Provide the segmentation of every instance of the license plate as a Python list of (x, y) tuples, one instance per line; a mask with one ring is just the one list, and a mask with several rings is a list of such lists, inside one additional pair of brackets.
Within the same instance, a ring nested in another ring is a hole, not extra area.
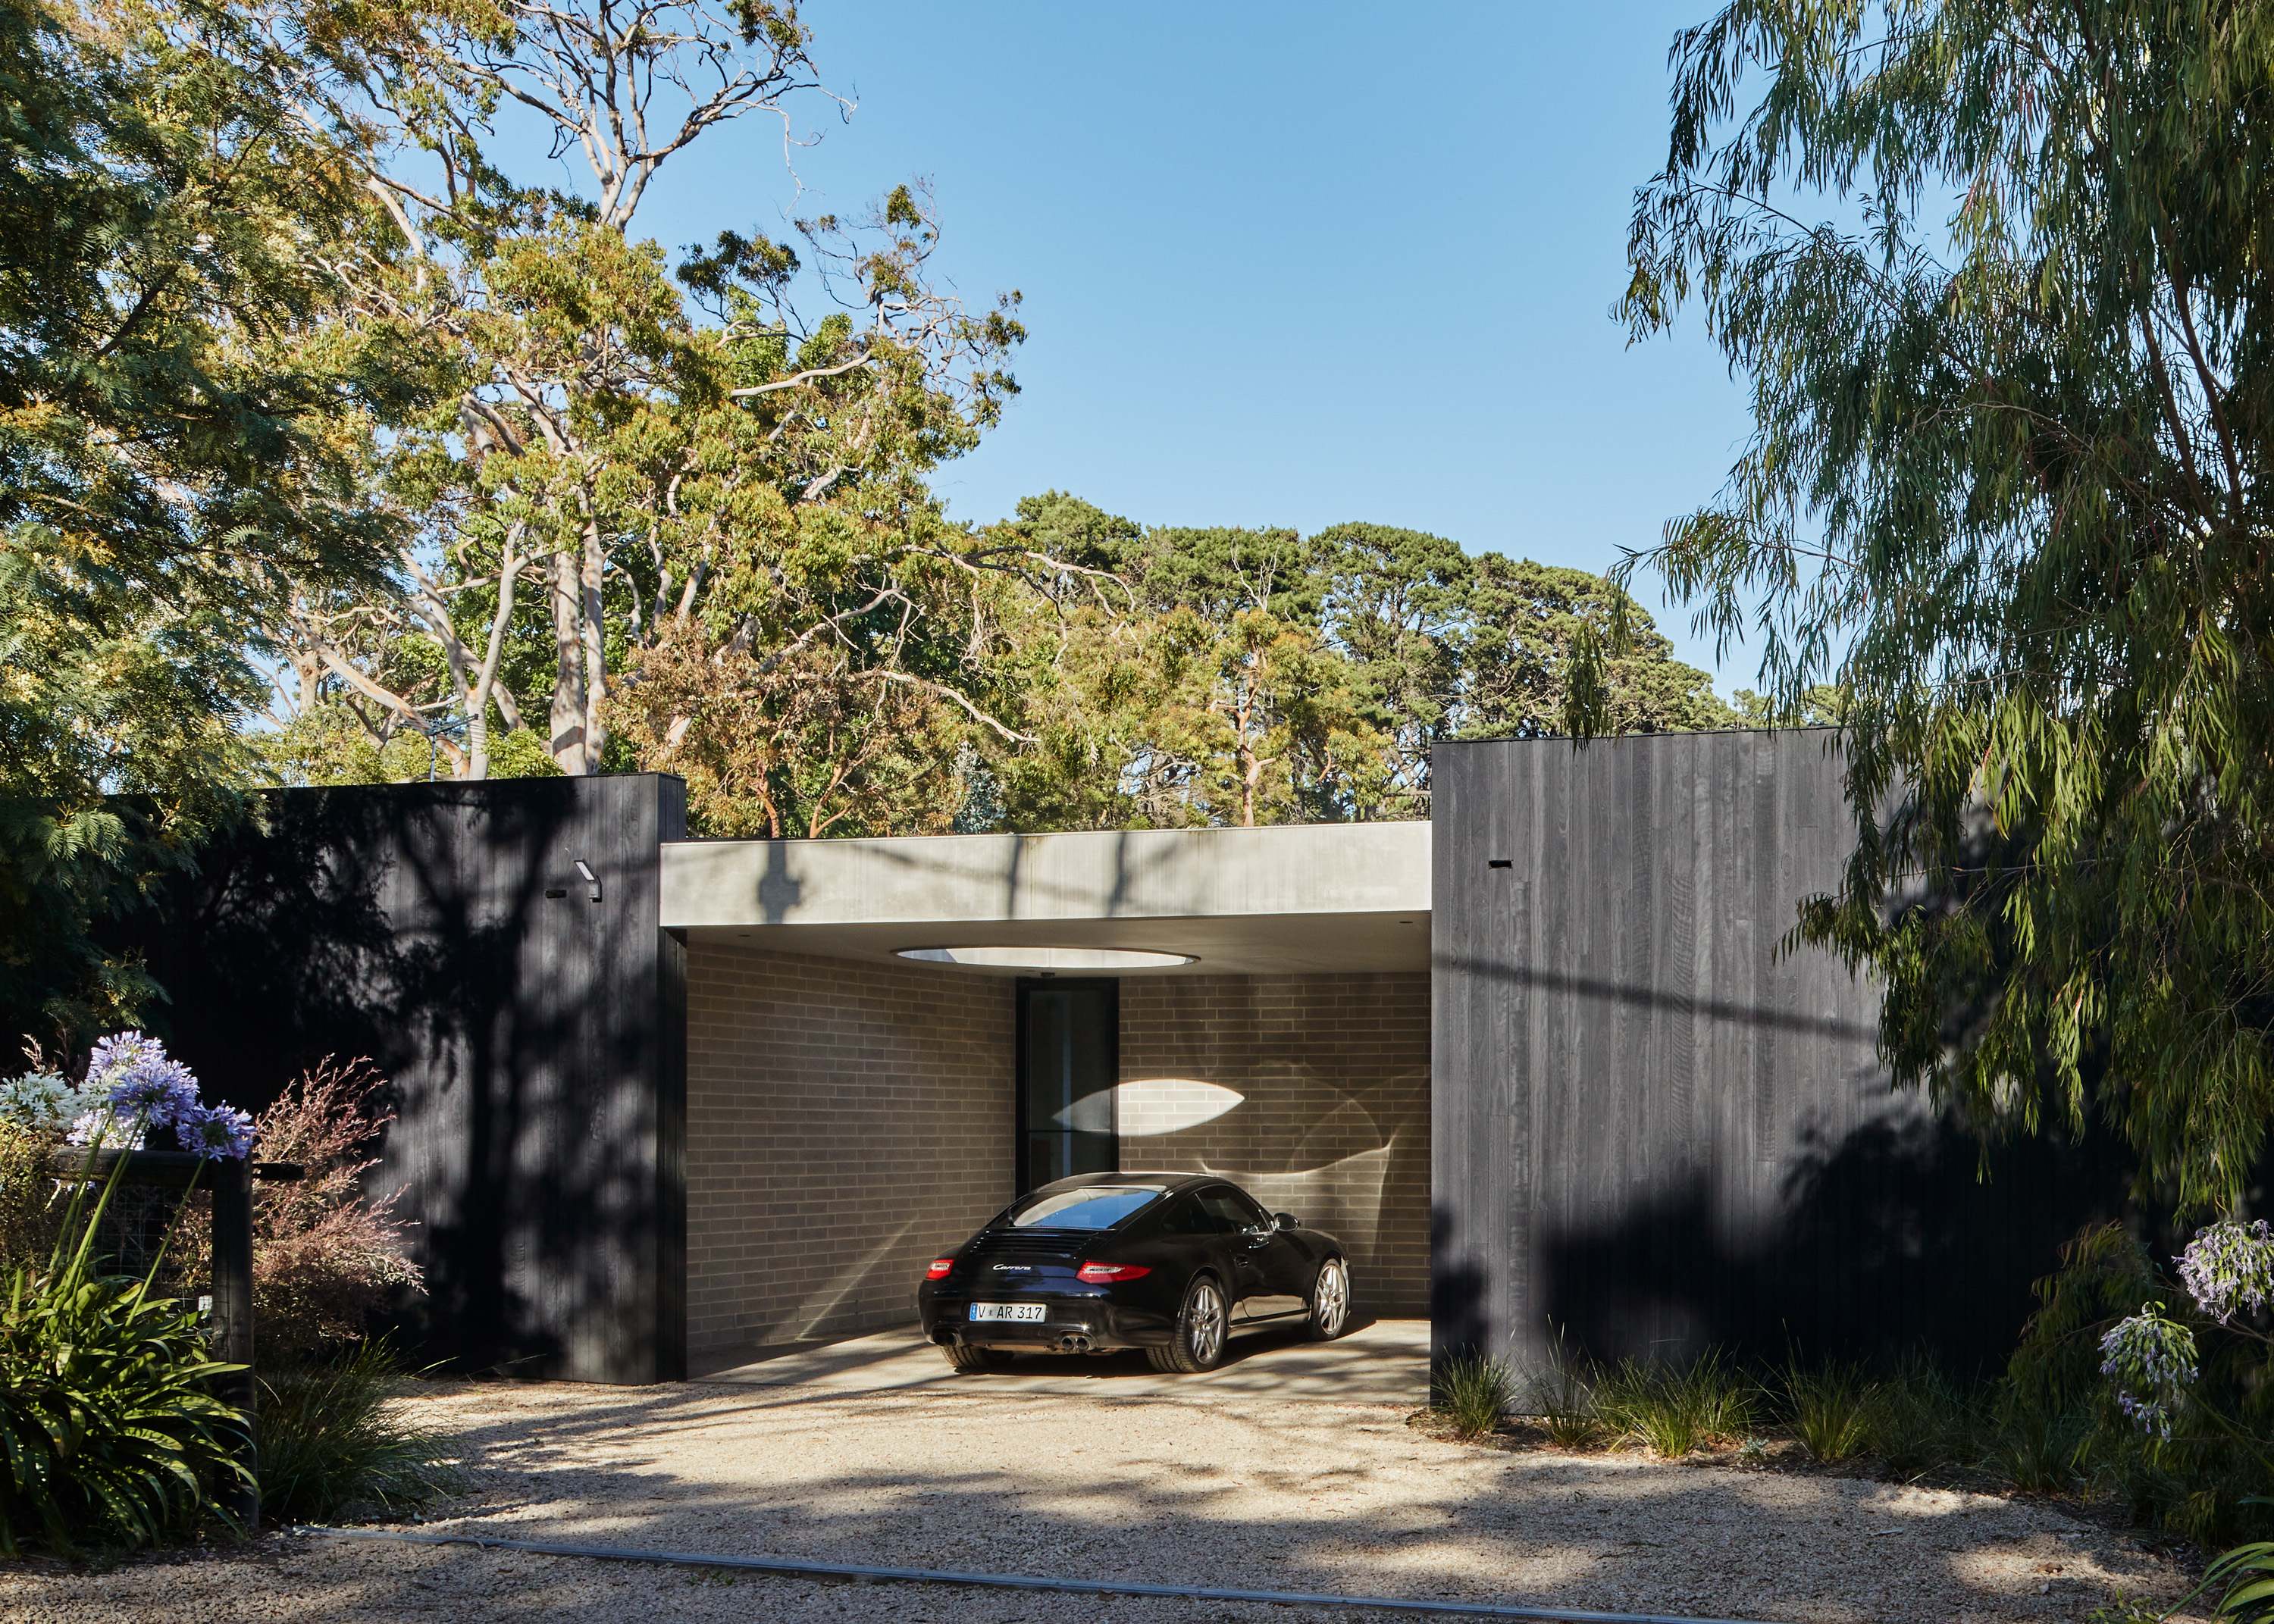
[(1045, 1318), (1046, 1307), (1041, 1304), (975, 1303), (969, 1307), (968, 1319), (975, 1321), (1038, 1322)]

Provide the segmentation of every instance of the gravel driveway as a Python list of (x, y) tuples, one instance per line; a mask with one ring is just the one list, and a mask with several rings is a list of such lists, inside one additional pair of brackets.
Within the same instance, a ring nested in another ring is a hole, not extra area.
[[(2122, 1590), (2167, 1598), (2184, 1587), (2177, 1568), (2046, 1503), (1616, 1455), (1501, 1452), (1438, 1440), (1409, 1425), (1400, 1407), (1228, 1390), (1120, 1395), (991, 1388), (983, 1375), (907, 1390), (697, 1383), (635, 1390), (556, 1384), (444, 1386), (409, 1402), (426, 1419), (466, 1438), (476, 1492), (430, 1518), (422, 1530), (950, 1569), (1111, 1577), (1272, 1590), (1476, 1598), (1770, 1620), (2079, 1620)], [(0, 1616), (12, 1620), (449, 1619), (1029, 1620), (1031, 1624), (1099, 1624), (1103, 1620), (1384, 1619), (1377, 1613), (820, 1582), (304, 1536), (227, 1558), (75, 1575), (20, 1571), (0, 1577)]]

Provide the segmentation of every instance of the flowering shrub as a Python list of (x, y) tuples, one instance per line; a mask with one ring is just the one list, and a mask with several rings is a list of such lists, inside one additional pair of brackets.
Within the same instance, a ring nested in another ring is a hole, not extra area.
[(252, 1120), (246, 1113), (226, 1106), (207, 1107), (199, 1099), (199, 1081), (187, 1067), (168, 1056), (162, 1043), (135, 1030), (106, 1036), (94, 1046), (82, 1095), (100, 1090), (104, 1101), (72, 1123), (71, 1142), (143, 1147), (153, 1131), (171, 1131), (179, 1147), (205, 1155), (242, 1159), (252, 1144)]
[(2199, 1376), (2194, 1335), (2184, 1326), (2166, 1319), (2153, 1302), (2144, 1304), (2140, 1312), (2120, 1322), (2102, 1336), (2102, 1373), (2112, 1380), (2120, 1408), (2143, 1432), (2152, 1431), (2168, 1440), (2174, 1413)]
[[(254, 1303), (260, 1347), (267, 1351), (305, 1354), (363, 1335), (372, 1314), (395, 1289), (419, 1285), (421, 1272), (400, 1252), (403, 1222), (392, 1214), (393, 1197), (373, 1202), (363, 1198), (359, 1177), (376, 1162), (365, 1152), (395, 1115), (382, 1104), (387, 1081), (366, 1059), (338, 1064), (328, 1057), (297, 1080), (245, 1129), (261, 1160), (299, 1163), (305, 1170), (302, 1181), (256, 1185), (254, 1223)], [(184, 1284), (203, 1282), (210, 1274), (209, 1225), (193, 1219), (181, 1227), (176, 1244)]]
[[(247, 1418), (214, 1392), (214, 1379), (238, 1368), (213, 1361), (194, 1311), (152, 1294), (150, 1277), (117, 1273), (95, 1239), (119, 1185), (117, 1171), (99, 1184), (73, 1179), (44, 1260), (18, 1259), (0, 1298), (0, 1445), (11, 1469), (0, 1484), (0, 1554), (15, 1555), (34, 1539), (64, 1555), (90, 1542), (139, 1545), (192, 1532), (218, 1516), (217, 1489), (245, 1476), (237, 1455)], [(76, 1089), (41, 1070), (11, 1086), (4, 1168), (12, 1209), (56, 1186), (48, 1157), (60, 1134), (80, 1143), (141, 1145), (154, 1129), (242, 1155), (230, 1112), (203, 1107), (194, 1078), (153, 1040), (128, 1032), (97, 1044), (87, 1083)]]
[[(202, 1103), (195, 1074), (169, 1056), (159, 1041), (132, 1031), (110, 1034), (94, 1044), (85, 1082), (75, 1085), (48, 1063), (36, 1046), (26, 1046), (31, 1070), (0, 1084), (0, 1272), (45, 1259), (62, 1215), (49, 1154), (65, 1145), (139, 1148), (168, 1133), (175, 1144), (209, 1157), (242, 1158), (250, 1147), (252, 1119), (240, 1110)], [(100, 1244), (117, 1263), (155, 1252), (173, 1202), (157, 1192), (129, 1187), (105, 1197)]]
[(2255, 1312), (2274, 1295), (2274, 1237), (2263, 1219), (2248, 1226), (2228, 1220), (2202, 1230), (2176, 1259), (2183, 1284), (2202, 1312), (2225, 1326), (2239, 1313)]
[(2165, 1267), (2123, 1224), (2091, 1225), (2062, 1248), (2060, 1269), (2037, 1284), (2039, 1304), (2008, 1365), (2000, 1398), (2001, 1425), (2063, 1440), (2064, 1478), (2080, 1477), (2127, 1502), (2134, 1515), (2210, 1549), (2274, 1534), (2274, 1385), (2266, 1317), (2274, 1301), (2253, 1307), (2248, 1285), (2265, 1262), (2269, 1241), (2255, 1223), (2209, 1224)]
[(0, 1083), (0, 1123), (29, 1135), (58, 1139), (66, 1137), (79, 1120), (109, 1109), (107, 1090), (75, 1086), (56, 1072), (35, 1066), (29, 1073)]
[[(2112, 1380), (2119, 1406), (2142, 1432), (2171, 1439), (2173, 1417), (2200, 1376), (2195, 1335), (2187, 1327), (2165, 1317), (2154, 1302), (2104, 1334), (2102, 1373)], [(2274, 1236), (2263, 1220), (2248, 1225), (2227, 1220), (2203, 1229), (2176, 1259), (2181, 1281), (2196, 1310), (2220, 1327), (2233, 1328), (2236, 1317), (2261, 1310), (2274, 1292)]]

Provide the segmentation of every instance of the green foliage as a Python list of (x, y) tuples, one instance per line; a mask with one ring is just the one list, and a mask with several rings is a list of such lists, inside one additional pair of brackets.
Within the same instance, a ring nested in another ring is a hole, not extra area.
[(2219, 1596), (2215, 1616), (2239, 1624), (2265, 1624), (2274, 1618), (2274, 1542), (2255, 1542), (2226, 1551), (2211, 1564), (2205, 1575), (2205, 1588)]
[[(425, 735), (406, 726), (376, 732), (365, 726), (343, 705), (319, 705), (295, 717), (282, 729), (252, 737), (269, 772), (286, 786), (314, 786), (411, 782), (452, 776), (452, 764)], [(539, 733), (525, 726), (491, 734), (486, 777), (497, 778), (561, 776)]]
[(1431, 1395), (1434, 1411), (1458, 1436), (1465, 1439), (1480, 1436), (1498, 1427), (1515, 1402), (1517, 1385), (1515, 1372), (1505, 1359), (1475, 1353), (1457, 1353), (1441, 1359), (1432, 1372)]
[[(1469, 670), (1457, 736), (1465, 738), (1537, 737), (1571, 733), (1576, 718), (1588, 717), (1619, 732), (1651, 733), (1732, 726), (1736, 718), (1714, 695), (1708, 674), (1671, 659), (1671, 645), (1619, 584), (1586, 572), (1486, 553), (1474, 560), (1465, 664)], [(1591, 665), (1582, 657), (1610, 638), (1615, 627), (1623, 627), (1623, 641), (1613, 656)]]
[(1787, 1370), (1784, 1380), (1785, 1401), (1793, 1431), (1811, 1458), (1821, 1463), (1837, 1463), (1862, 1452), (1869, 1438), (1872, 1393), (1858, 1367), (1836, 1365), (1804, 1368), (1796, 1360)]
[(96, 922), (135, 905), (154, 879), (187, 866), (207, 833), (247, 816), (252, 758), (234, 728), (261, 691), (245, 643), (278, 600), (285, 571), (334, 588), (373, 579), (387, 526), (355, 476), (368, 422), (398, 404), (404, 386), (386, 353), (350, 338), (312, 342), (310, 327), (335, 289), (310, 243), (333, 241), (363, 205), (340, 157), (355, 139), (307, 97), (307, 63), (282, 58), (227, 8), (199, 1), (96, 6), (0, 0), (0, 72), (10, 115), (0, 127), (0, 1028), (79, 1034), (124, 1019), (155, 993), (146, 974), (95, 944)]
[(1758, 1408), (1758, 1388), (1720, 1350), (1713, 1350), (1684, 1365), (1645, 1364), (1628, 1358), (1600, 1377), (1596, 1385), (1596, 1410), (1604, 1424), (1618, 1434), (1639, 1440), (1662, 1458), (1680, 1458), (1705, 1441), (1740, 1440), (1753, 1429)]
[(1561, 1327), (1555, 1331), (1549, 1358), (1542, 1368), (1533, 1372), (1528, 1390), (1532, 1410), (1555, 1447), (1574, 1450), (1585, 1448), (1600, 1440), (1605, 1432), (1593, 1379), (1583, 1364), (1570, 1354)]
[(54, 1250), (57, 1218), (52, 1197), (55, 1186), (48, 1165), (49, 1136), (12, 1121), (0, 1120), (0, 1277), (12, 1278), (18, 1270), (43, 1259)]
[(148, 1281), (96, 1274), (93, 1263), (93, 1234), (115, 1187), (116, 1177), (91, 1201), (77, 1199), (46, 1265), (16, 1268), (0, 1316), (0, 1448), (7, 1455), (10, 1475), (0, 1482), (0, 1554), (16, 1556), (33, 1541), (67, 1556), (88, 1544), (139, 1546), (189, 1532), (218, 1514), (212, 1501), (217, 1486), (243, 1473), (234, 1454), (241, 1440), (243, 1417), (212, 1394), (213, 1379), (238, 1367), (210, 1360), (193, 1308), (147, 1294)]
[[(2274, 588), (2265, 569), (2274, 421), (2274, 269), (2263, 239), (2274, 199), (2274, 11), (2215, 0), (2094, 0), (2052, 9), (1997, 0), (1923, 0), (1890, 8), (1738, 0), (1676, 40), (1670, 159), (1637, 196), (1625, 315), (1641, 337), (1694, 304), (1752, 391), (1753, 432), (1721, 501), (1675, 522), (1649, 561), (1725, 635), (1758, 627), (1768, 710), (1796, 712), (1827, 681), (1840, 690), (1859, 849), (1838, 891), (1805, 908), (1802, 934), (1874, 969), (1884, 985), (1880, 1041), (1900, 1082), (1926, 1086), (1990, 1132), (2030, 1133), (2101, 1117), (2139, 1151), (2141, 1192), (2169, 1191), (2184, 1212), (2235, 1209), (2274, 1122), (2274, 903), (2263, 855), (2274, 836)], [(1859, 233), (1795, 221), (1813, 193), (1868, 222)]]
[(1431, 749), (1448, 738), (1546, 736), (1567, 731), (1578, 645), (1626, 615), (1628, 650), (1596, 675), (1612, 712), (1633, 730), (1666, 731), (1733, 725), (1706, 674), (1678, 663), (1640, 610), (1601, 577), (1487, 553), (1472, 558), (1451, 539), (1368, 523), (1335, 525), (1308, 538), (1289, 530), (1143, 527), (1062, 492), (1025, 499), (995, 538), (1064, 570), (1065, 590), (1052, 613), (1026, 621), (1031, 658), (1020, 681), (1026, 748), (990, 750), (1012, 824), (1020, 829), (1426, 816)]
[(1867, 1447), (1895, 1477), (1911, 1479), (1938, 1468), (1974, 1463), (1984, 1455), (1990, 1421), (1981, 1395), (1922, 1356), (1911, 1355), (1899, 1361), (1887, 1377), (1873, 1385), (1867, 1412)]
[(1847, 697), (1833, 684), (1818, 684), (1811, 688), (1796, 703), (1782, 703), (1749, 689), (1737, 689), (1733, 696), (1734, 708), (1743, 726), (1758, 728), (1824, 726), (1838, 726), (1845, 718)]
[(464, 1477), (452, 1464), (456, 1441), (406, 1418), (388, 1402), (401, 1395), (410, 1379), (400, 1359), (382, 1338), (358, 1342), (332, 1359), (289, 1362), (256, 1379), (255, 1408), (260, 1448), (259, 1471), (264, 1515), (285, 1522), (324, 1521), (357, 1504), (393, 1510), (420, 1506), (438, 1497), (463, 1492)]
[(545, 740), (535, 729), (523, 727), (511, 730), (491, 741), (490, 777), (504, 778), (561, 776), (561, 770), (546, 750)]

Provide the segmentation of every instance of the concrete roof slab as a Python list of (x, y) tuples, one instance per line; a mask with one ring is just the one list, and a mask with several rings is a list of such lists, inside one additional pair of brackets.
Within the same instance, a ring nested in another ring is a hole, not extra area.
[(875, 959), (911, 948), (1007, 945), (1133, 949), (1194, 957), (1199, 963), (1140, 974), (1427, 970), (1431, 826), (1412, 823), (795, 841), (704, 841), (666, 844), (662, 852), (662, 923), (697, 940), (727, 940), (786, 951)]

